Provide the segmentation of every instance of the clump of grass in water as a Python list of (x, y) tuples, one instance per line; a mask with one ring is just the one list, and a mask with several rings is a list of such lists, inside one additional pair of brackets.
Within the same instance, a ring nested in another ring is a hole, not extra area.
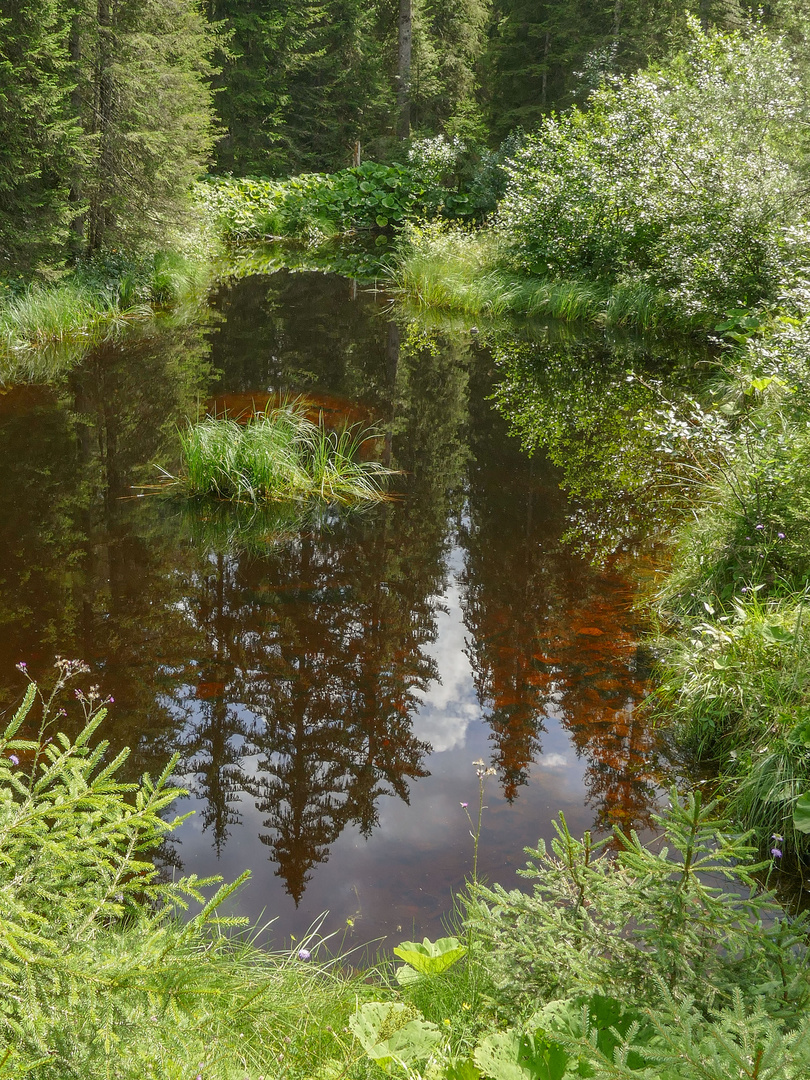
[(190, 495), (210, 495), (239, 502), (259, 503), (271, 500), (305, 499), (315, 497), (336, 501), (377, 501), (385, 498), (384, 481), (391, 472), (376, 461), (359, 461), (359, 451), (362, 444), (375, 435), (348, 428), (338, 432), (327, 430), (322, 419), (317, 425), (306, 417), (304, 402), (297, 401), (261, 412), (243, 426), (226, 417), (209, 417), (191, 426), (180, 435), (185, 469), (180, 481)]

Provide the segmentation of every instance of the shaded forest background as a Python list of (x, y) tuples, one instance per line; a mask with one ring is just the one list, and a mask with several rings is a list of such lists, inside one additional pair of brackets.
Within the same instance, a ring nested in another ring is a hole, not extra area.
[(243, 0), (47, 0), (0, 0), (0, 277), (35, 270), (44, 274), (105, 250), (153, 250), (188, 226), (187, 194), (195, 177), (208, 172), (271, 176), (343, 168), (361, 155), (380, 161), (404, 160), (403, 138), (440, 135), (464, 140), (467, 147), (495, 147), (515, 129), (532, 130), (546, 113), (583, 102), (604, 77), (660, 61), (677, 50), (690, 14), (706, 25), (731, 29), (754, 16), (802, 50), (810, 15), (808, 0), (780, 0), (761, 6), (737, 0)]

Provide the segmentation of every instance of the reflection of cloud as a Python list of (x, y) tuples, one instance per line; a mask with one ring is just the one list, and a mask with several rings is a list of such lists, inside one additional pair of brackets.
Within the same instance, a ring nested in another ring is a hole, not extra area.
[(439, 612), (437, 618), (437, 639), (426, 651), (435, 660), (440, 678), (432, 683), (423, 695), (423, 704), (414, 719), (414, 736), (430, 742), (434, 752), (457, 749), (465, 744), (469, 723), (480, 715), (469, 661), (464, 651), (465, 633), (458, 586), (452, 583), (441, 600), (444, 611)]
[(565, 755), (557, 753), (548, 753), (541, 756), (536, 763), (542, 767), (554, 769), (559, 768), (567, 768), (569, 763)]

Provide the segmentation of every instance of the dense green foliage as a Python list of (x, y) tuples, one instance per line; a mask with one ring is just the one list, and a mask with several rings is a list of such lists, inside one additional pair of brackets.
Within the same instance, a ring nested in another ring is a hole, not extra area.
[[(239, 0), (215, 0), (210, 10), (232, 33), (219, 77), (218, 109), (227, 133), (216, 150), (219, 170), (267, 175), (340, 169), (352, 162), (357, 144), (375, 159), (388, 157), (395, 144), (397, 85), (397, 28), (400, 4), (391, 0), (322, 0), (304, 3), (276, 0), (259, 4)], [(412, 0), (413, 51), (410, 88), (411, 122), (418, 134), (481, 134), (477, 92), (477, 63), (485, 47), (489, 0), (455, 0), (450, 4), (426, 0)]]
[[(522, 874), (532, 885), (531, 893), (472, 883), (466, 905), (467, 955), (463, 972), (441, 974), (442, 964), (460, 951), (454, 939), (394, 950), (408, 962), (395, 973), (403, 987), (397, 1004), (361, 1004), (352, 1028), (369, 1056), (394, 1076), (404, 1066), (414, 1075), (451, 1080), (564, 1080), (578, 1076), (653, 1080), (799, 1079), (810, 1067), (810, 1026), (807, 1022), (806, 921), (777, 915), (771, 897), (757, 893), (750, 848), (695, 795), (680, 803), (673, 792), (671, 807), (657, 822), (662, 831), (661, 846), (646, 847), (635, 837), (616, 833), (616, 857), (588, 836), (576, 841), (562, 818), (550, 851), (541, 843)], [(707, 885), (707, 876), (726, 880), (727, 889)], [(450, 987), (467, 994), (459, 1006)]]
[(426, 294), (425, 282), (443, 278), (444, 295), (424, 301), (470, 309), (470, 289), (482, 269), (493, 280), (471, 305), (481, 310), (494, 305), (529, 312), (543, 310), (545, 282), (571, 282), (580, 287), (584, 301), (574, 306), (574, 316), (653, 325), (662, 317), (686, 327), (705, 324), (728, 310), (775, 298), (805, 260), (805, 240), (801, 196), (805, 173), (802, 133), (808, 100), (801, 74), (787, 49), (757, 28), (735, 35), (703, 30), (690, 20), (682, 50), (664, 66), (605, 81), (589, 98), (587, 108), (549, 117), (515, 149), (508, 165), (509, 183), (496, 213), (491, 237), (454, 237), (451, 258), (463, 274), (442, 273), (449, 239), (424, 237), (403, 252), (400, 279), (406, 289)]
[(100, 3), (51, 0), (46, 4), (0, 4), (3, 31), (0, 49), (0, 132), (6, 149), (0, 179), (0, 275), (61, 263), (69, 252), (81, 253), (124, 244), (131, 250), (165, 241), (167, 229), (181, 229), (190, 183), (212, 148), (214, 136), (210, 83), (214, 35), (194, 0)]

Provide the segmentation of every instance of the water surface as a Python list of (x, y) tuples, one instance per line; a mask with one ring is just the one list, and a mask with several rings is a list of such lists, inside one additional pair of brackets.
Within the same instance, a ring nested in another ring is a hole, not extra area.
[[(572, 830), (646, 827), (668, 768), (638, 707), (644, 696), (647, 661), (633, 604), (642, 563), (635, 547), (595, 568), (560, 538), (588, 505), (571, 503), (560, 487), (561, 473), (540, 454), (526, 456), (491, 398), (502, 377), (489, 339), (467, 328), (443, 335), (394, 316), (385, 298), (329, 274), (283, 272), (247, 277), (218, 292), (210, 321), (149, 339), (104, 345), (55, 387), (12, 387), (0, 394), (0, 667), (4, 708), (20, 698), (24, 683), (12, 673), (21, 659), (41, 678), (57, 653), (87, 660), (102, 691), (116, 697), (105, 731), (114, 747), (131, 746), (128, 775), (159, 771), (169, 754), (180, 753), (180, 780), (192, 792), (179, 808), (195, 810), (166, 855), (167, 872), (253, 874), (235, 905), (253, 918), (274, 916), (277, 940), (301, 936), (321, 912), (352, 941), (436, 932), (472, 865), (472, 843), (462, 803), (477, 809), (476, 759), (495, 769), (487, 784), (479, 872), (514, 885), (525, 847), (551, 835), (551, 818), (562, 809)], [(277, 395), (305, 394), (328, 415), (377, 424), (380, 455), (397, 471), (396, 498), (358, 514), (252, 515), (142, 493), (157, 477), (156, 465), (177, 469), (177, 426), (207, 407), (236, 414)], [(519, 347), (542, 360), (543, 350), (529, 332), (512, 332)], [(594, 361), (593, 393), (610, 366)]]

